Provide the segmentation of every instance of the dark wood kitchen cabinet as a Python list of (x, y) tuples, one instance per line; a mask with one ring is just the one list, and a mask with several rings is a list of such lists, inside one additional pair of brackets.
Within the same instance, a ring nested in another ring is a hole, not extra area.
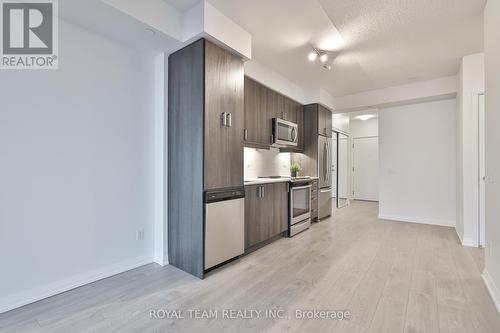
[(272, 143), (271, 139), (272, 131), (272, 119), (274, 115), (272, 107), (268, 103), (269, 98), (268, 93), (269, 89), (248, 77), (245, 77), (244, 82), (244, 121), (245, 131), (244, 129), (245, 145), (248, 146), (258, 148), (268, 148)]
[[(244, 73), (242, 60), (235, 55), (209, 42), (206, 42), (205, 51), (205, 134), (204, 142), (205, 190), (235, 187), (243, 186), (243, 146), (244, 124)], [(225, 118), (226, 126), (223, 125), (223, 116)]]
[(299, 163), (303, 170), (303, 174), (311, 176), (318, 176), (318, 135), (332, 137), (332, 111), (321, 105), (316, 103), (303, 106), (303, 135), (302, 139), (303, 144), (302, 151), (298, 154), (292, 154), (291, 159), (291, 163)]
[(330, 110), (319, 104), (315, 104), (318, 109), (318, 134), (323, 136), (332, 137), (332, 113)]
[(317, 221), (318, 217), (318, 209), (319, 209), (318, 205), (319, 189), (318, 185), (319, 181), (317, 179), (312, 181), (311, 186), (312, 184), (311, 193), (311, 220), (313, 221)]
[(200, 278), (204, 277), (204, 191), (214, 189), (243, 187), (244, 72), (242, 59), (228, 51), (219, 47), (204, 39), (201, 39), (169, 55), (168, 92), (168, 219), (168, 251), (170, 264)]
[(273, 118), (280, 118), (286, 120), (286, 97), (281, 94), (273, 90), (269, 89), (268, 88), (267, 93), (268, 103), (269, 107), (272, 111), (273, 115)]
[(245, 248), (249, 248), (268, 239), (270, 237), (269, 228), (273, 217), (272, 208), (273, 205), (272, 200), (266, 200), (265, 197), (266, 191), (268, 195), (272, 191), (270, 185), (265, 185), (245, 186)]
[(274, 183), (268, 184), (245, 186), (245, 241), (247, 249), (258, 244), (266, 241), (286, 231), (288, 227), (288, 190), (287, 183)]
[(245, 77), (244, 98), (244, 112), (245, 116), (244, 145), (249, 147), (269, 149), (273, 142), (272, 118), (279, 118), (293, 122), (298, 124), (298, 147), (283, 148), (283, 151), (301, 152), (303, 148), (304, 118), (303, 108), (301, 104), (271, 89), (248, 77)]
[(272, 191), (273, 211), (273, 219), (270, 225), (270, 237), (273, 237), (286, 231), (287, 231), (288, 227), (288, 183), (276, 183), (272, 185)]

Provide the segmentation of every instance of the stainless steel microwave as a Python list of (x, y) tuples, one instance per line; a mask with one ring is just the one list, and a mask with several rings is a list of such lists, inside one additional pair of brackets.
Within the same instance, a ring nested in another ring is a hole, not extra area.
[(298, 124), (291, 122), (278, 118), (273, 118), (273, 145), (278, 146), (298, 146)]

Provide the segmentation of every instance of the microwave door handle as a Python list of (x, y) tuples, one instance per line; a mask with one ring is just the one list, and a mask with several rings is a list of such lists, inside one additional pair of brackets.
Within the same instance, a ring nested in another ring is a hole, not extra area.
[(295, 127), (292, 127), (291, 134), (291, 138), (293, 143), (294, 142), (295, 144), (296, 140), (296, 131)]

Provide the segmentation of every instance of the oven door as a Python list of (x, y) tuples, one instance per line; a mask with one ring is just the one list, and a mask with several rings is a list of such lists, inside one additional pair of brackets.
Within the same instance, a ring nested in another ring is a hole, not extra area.
[(290, 187), (290, 226), (300, 222), (310, 218), (311, 214), (311, 189), (312, 185), (304, 185), (306, 186)]
[(273, 118), (273, 144), (277, 146), (298, 146), (298, 125), (292, 122), (286, 121), (282, 119), (278, 118)]

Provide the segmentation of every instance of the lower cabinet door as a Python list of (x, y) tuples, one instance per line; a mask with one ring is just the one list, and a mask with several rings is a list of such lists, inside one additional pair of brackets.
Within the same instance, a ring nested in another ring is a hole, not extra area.
[(251, 247), (270, 238), (269, 227), (268, 227), (271, 219), (268, 215), (272, 215), (272, 201), (265, 198), (269, 191), (269, 186), (265, 185), (257, 185), (253, 186), (245, 186), (245, 240), (246, 248)]
[(248, 248), (265, 241), (287, 230), (288, 226), (288, 188), (286, 183), (275, 183), (271, 184), (245, 186), (245, 247)]
[(270, 225), (270, 231), (271, 237), (273, 237), (281, 233), (282, 233), (288, 229), (288, 183), (276, 183), (272, 184), (273, 190), (273, 200), (272, 198), (273, 206), (273, 217), (272, 221)]

